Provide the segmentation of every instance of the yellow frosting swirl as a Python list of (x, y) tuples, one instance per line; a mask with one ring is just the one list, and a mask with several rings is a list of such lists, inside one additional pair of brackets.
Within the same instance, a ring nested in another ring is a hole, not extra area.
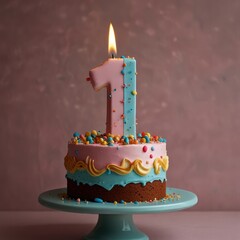
[(101, 169), (97, 169), (94, 164), (94, 160), (89, 157), (90, 156), (87, 157), (85, 162), (81, 160), (78, 160), (74, 157), (69, 156), (67, 155), (64, 159), (64, 165), (67, 171), (71, 172), (69, 173), (74, 173), (75, 171), (80, 170), (86, 169), (92, 176), (99, 176), (103, 174), (108, 170), (109, 170), (116, 173), (120, 175), (124, 175), (128, 174), (133, 171), (135, 171), (138, 175), (142, 176), (146, 176), (151, 170), (153, 167), (154, 169), (155, 174), (159, 174), (161, 170), (167, 171), (169, 166), (169, 160), (168, 156), (164, 156), (163, 158), (156, 158), (154, 161), (152, 166), (148, 167), (147, 167), (142, 164), (142, 160), (137, 159), (132, 162), (131, 161), (127, 159), (123, 159), (120, 165), (112, 164), (108, 164), (105, 168)]
[(155, 174), (159, 174), (161, 169), (161, 168), (165, 171), (167, 171), (169, 166), (169, 160), (168, 156), (164, 156), (163, 158), (156, 158), (154, 161), (153, 166)]
[(123, 159), (120, 166), (113, 164), (108, 164), (106, 168), (111, 171), (116, 173), (120, 175), (124, 175), (128, 174), (133, 170), (133, 166), (131, 162), (127, 159)]
[(106, 170), (107, 169), (101, 169), (99, 170), (95, 168), (94, 164), (94, 160), (90, 159), (92, 158), (87, 157), (86, 161), (88, 164), (86, 169), (87, 169), (89, 173), (93, 176), (99, 176), (103, 174)]
[(64, 159), (64, 165), (67, 171), (71, 172), (69, 173), (74, 173), (77, 169), (77, 163), (79, 162), (83, 162), (81, 161), (76, 161), (78, 160), (74, 157), (71, 157), (67, 155)]
[(143, 166), (142, 161), (137, 159), (137, 161), (136, 159), (133, 163), (134, 167), (134, 170), (138, 175), (143, 176), (147, 175), (150, 171), (152, 167), (148, 168)]

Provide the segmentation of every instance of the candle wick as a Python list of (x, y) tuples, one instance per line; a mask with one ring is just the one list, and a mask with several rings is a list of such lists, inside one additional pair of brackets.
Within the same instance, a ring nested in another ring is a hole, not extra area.
[(112, 58), (115, 58), (114, 53), (112, 53)]

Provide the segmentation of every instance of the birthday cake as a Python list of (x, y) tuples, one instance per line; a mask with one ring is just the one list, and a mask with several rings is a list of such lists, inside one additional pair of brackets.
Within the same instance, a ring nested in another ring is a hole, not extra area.
[(72, 198), (93, 201), (97, 198), (109, 202), (149, 201), (158, 200), (166, 196), (166, 172), (168, 168), (168, 157), (166, 151), (166, 140), (157, 136), (152, 136), (148, 133), (140, 133), (136, 139), (129, 137), (124, 137), (102, 134), (94, 130), (83, 135), (74, 132), (74, 137), (68, 145), (68, 153), (65, 159), (65, 166), (67, 170), (66, 178), (67, 178), (67, 195)]
[(121, 202), (150, 201), (162, 199), (166, 196), (166, 173), (169, 163), (166, 148), (166, 139), (158, 136), (153, 136), (147, 132), (136, 134), (136, 98), (137, 94), (136, 87), (136, 59), (128, 57), (115, 58), (116, 51), (114, 30), (110, 23), (109, 34), (109, 52), (112, 57), (98, 67), (91, 70), (87, 79), (96, 91), (107, 88), (107, 108), (106, 131), (104, 134), (95, 130), (82, 134), (75, 132), (72, 139), (68, 144), (68, 152), (64, 160), (64, 164), (67, 171), (66, 177), (67, 181), (67, 193), (69, 197), (79, 200), (85, 200), (101, 202), (105, 201), (112, 202)]
[(67, 181), (67, 193), (70, 198), (92, 201), (122, 202), (147, 201), (159, 200), (166, 196), (166, 171), (168, 170), (169, 162), (166, 149), (166, 139), (146, 132), (136, 134), (136, 62), (134, 58), (124, 58), (110, 59), (100, 66), (90, 71), (90, 77), (86, 80), (90, 81), (95, 91), (107, 87), (107, 111), (106, 134), (95, 130), (82, 134), (75, 132), (72, 139), (68, 142), (68, 152), (65, 158), (65, 167), (67, 171), (66, 177)]

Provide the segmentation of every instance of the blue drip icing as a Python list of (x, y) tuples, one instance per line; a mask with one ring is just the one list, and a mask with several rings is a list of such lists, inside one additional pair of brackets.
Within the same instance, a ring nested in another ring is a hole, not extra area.
[(136, 91), (136, 63), (135, 59), (129, 58), (123, 58), (124, 62), (126, 65), (124, 68), (124, 82), (125, 86), (124, 91), (124, 135), (126, 136), (133, 135), (136, 139), (136, 95), (132, 95), (132, 91)]
[(77, 182), (78, 186), (81, 183), (90, 185), (91, 186), (96, 184), (103, 187), (108, 190), (110, 190), (115, 186), (113, 185), (118, 185), (125, 186), (130, 183), (140, 183), (145, 186), (147, 182), (152, 182), (155, 180), (162, 180), (160, 181), (166, 180), (166, 172), (161, 169), (160, 173), (156, 175), (154, 172), (154, 169), (150, 169), (152, 170), (145, 176), (141, 176), (137, 174), (133, 171), (130, 173), (126, 175), (120, 175), (110, 171), (111, 172), (107, 171), (105, 173), (100, 176), (96, 177), (93, 176), (88, 173), (87, 170), (78, 170), (73, 174), (67, 172), (66, 177), (72, 180)]

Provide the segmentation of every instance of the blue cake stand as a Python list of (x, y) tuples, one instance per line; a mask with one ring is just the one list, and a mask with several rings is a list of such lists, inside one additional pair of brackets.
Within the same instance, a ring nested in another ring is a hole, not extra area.
[(134, 214), (154, 213), (163, 212), (169, 212), (176, 211), (192, 207), (197, 203), (198, 199), (194, 193), (184, 190), (173, 188), (167, 188), (167, 193), (169, 197), (165, 200), (148, 202), (132, 203), (116, 203), (118, 204), (104, 202), (100, 203), (83, 201), (79, 202), (67, 199), (62, 200), (61, 196), (67, 193), (66, 188), (61, 188), (48, 191), (40, 194), (39, 201), (43, 206), (57, 210), (78, 213), (99, 214), (98, 221), (94, 228), (83, 240), (147, 240), (149, 239), (147, 235), (138, 230), (134, 224), (132, 216)]

